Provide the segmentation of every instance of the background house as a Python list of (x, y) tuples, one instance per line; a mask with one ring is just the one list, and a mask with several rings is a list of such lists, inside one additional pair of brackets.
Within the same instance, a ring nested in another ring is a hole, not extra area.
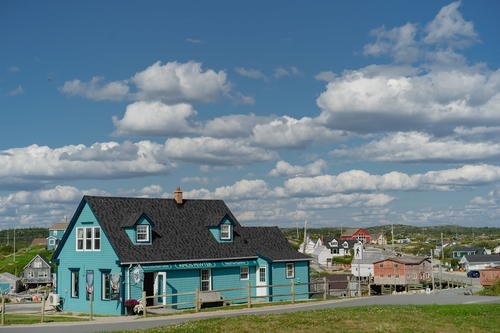
[[(388, 258), (389, 254), (379, 250), (366, 250), (363, 246), (355, 245), (354, 257), (351, 263), (351, 271), (353, 276), (361, 278), (362, 280), (371, 281), (375, 274), (374, 267), (374, 263), (381, 261)], [(357, 251), (359, 246), (360, 250), (361, 251)]]
[(500, 254), (492, 254), (490, 255), (467, 255), (463, 256), (459, 263), (465, 271), (475, 270), (479, 270), (484, 269), (489, 267), (500, 266)]
[(374, 235), (373, 234), (371, 242), (372, 244), (381, 245), (387, 245), (387, 240), (384, 234), (385, 233), (379, 233)]
[(396, 285), (419, 284), (430, 277), (431, 269), (431, 262), (430, 258), (420, 257), (394, 257), (386, 259), (374, 263), (374, 283), (378, 285)]
[(340, 237), (341, 240), (355, 240), (360, 241), (364, 243), (370, 243), (372, 238), (372, 236), (365, 230), (361, 228), (350, 228), (344, 230)]
[(36, 255), (24, 268), (22, 276), (22, 282), (29, 287), (44, 285), (48, 285), (52, 283), (52, 267), (50, 263), (44, 257), (40, 255)]
[(20, 278), (10, 273), (6, 272), (0, 274), (0, 293), (3, 294), (9, 294), (16, 293), (20, 290), (22, 283)]
[(316, 262), (317, 262), (321, 265), (332, 266), (332, 257), (340, 257), (347, 256), (351, 255), (351, 251), (356, 243), (359, 241), (353, 240), (341, 240), (337, 238), (331, 237), (327, 237), (325, 238), (320, 238), (321, 242), (316, 242), (316, 247), (313, 252), (312, 255)]
[(464, 246), (466, 247), (462, 246), (460, 247), (456, 247), (452, 249), (452, 257), (455, 258), (461, 258), (466, 255), (482, 255), (487, 254), (485, 249), (483, 248), (472, 247)]
[(47, 245), (47, 249), (51, 250), (56, 248), (62, 238), (63, 235), (65, 231), (69, 224), (70, 223), (66, 223), (62, 222), (64, 223), (56, 223), (52, 225), (49, 229), (49, 235), (46, 240)]

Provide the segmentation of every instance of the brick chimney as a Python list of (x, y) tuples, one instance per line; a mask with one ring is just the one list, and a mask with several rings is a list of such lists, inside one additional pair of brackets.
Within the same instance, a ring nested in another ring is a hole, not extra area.
[(178, 205), (183, 203), (183, 193), (179, 186), (177, 187), (174, 193), (174, 199)]

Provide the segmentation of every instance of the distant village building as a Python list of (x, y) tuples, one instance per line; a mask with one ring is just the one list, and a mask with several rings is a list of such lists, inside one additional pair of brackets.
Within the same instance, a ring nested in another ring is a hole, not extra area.
[(354, 247), (354, 243), (355, 244), (359, 242), (355, 240), (341, 240), (337, 238), (329, 237), (324, 238), (319, 238), (315, 245), (315, 248), (312, 254), (313, 258), (321, 265), (332, 266), (332, 257), (338, 257), (349, 256)]
[[(163, 305), (175, 303), (174, 308), (193, 308), (194, 293), (199, 290), (201, 296), (215, 295), (217, 290), (236, 288), (222, 295), (232, 298), (240, 298), (237, 302), (246, 302), (248, 284), (252, 284), (251, 294), (261, 300), (291, 300), (290, 296), (282, 295), (289, 292), (291, 282), (295, 283), (296, 299), (308, 299), (309, 265), (311, 258), (294, 250), (278, 227), (243, 227), (222, 200), (192, 200), (183, 198), (182, 192), (178, 187), (173, 198), (135, 198), (84, 196), (51, 260), (57, 265), (57, 292), (61, 297), (63, 310), (89, 312), (89, 295), (93, 294), (93, 309), (95, 313), (117, 315), (124, 314), (126, 310), (124, 301), (128, 299), (139, 300), (145, 292), (146, 296), (165, 295), (148, 299), (147, 305)], [(281, 285), (272, 288), (268, 285)]]
[(431, 268), (431, 262), (430, 258), (420, 257), (393, 257), (386, 259), (374, 263), (374, 283), (378, 285), (396, 285), (419, 284), (425, 280), (430, 278)]
[(45, 246), (47, 241), (45, 238), (34, 238), (31, 243), (30, 246), (30, 247), (39, 246)]
[(70, 223), (54, 223), (49, 229), (49, 235), (46, 240), (47, 248), (47, 249), (51, 250), (56, 248), (62, 238), (63, 235), (65, 231), (69, 224)]
[(452, 253), (452, 258), (459, 258), (459, 259), (465, 256), (466, 255), (482, 255), (487, 254), (485, 249), (483, 248), (471, 247), (465, 246), (461, 246), (463, 247), (459, 247), (453, 248)]
[(499, 254), (500, 252), (500, 245), (496, 246), (493, 250), (494, 255), (495, 254)]
[(370, 243), (372, 238), (370, 234), (365, 230), (361, 228), (348, 228), (350, 229), (345, 229), (340, 237), (341, 240), (355, 240), (360, 241), (364, 243)]
[(480, 270), (480, 284), (483, 286), (490, 286), (495, 285), (496, 281), (500, 280), (500, 265), (493, 267), (487, 268)]
[(25, 266), (23, 272), (22, 277), (22, 281), (25, 285), (32, 286), (48, 285), (52, 283), (52, 267), (48, 260), (42, 256), (38, 254)]
[(492, 254), (490, 255), (467, 255), (463, 256), (459, 263), (465, 271), (475, 270), (479, 270), (487, 268), (496, 266), (500, 266), (500, 254)]
[(411, 241), (411, 239), (409, 238), (397, 238), (399, 239), (395, 239), (395, 243), (401, 244), (410, 243)]
[(387, 245), (387, 239), (384, 234), (385, 233), (379, 233), (374, 235), (373, 236), (371, 242), (372, 244), (381, 245)]
[(0, 293), (5, 295), (6, 294), (11, 294), (16, 293), (20, 290), (22, 283), (20, 278), (10, 273), (6, 272), (0, 274)]

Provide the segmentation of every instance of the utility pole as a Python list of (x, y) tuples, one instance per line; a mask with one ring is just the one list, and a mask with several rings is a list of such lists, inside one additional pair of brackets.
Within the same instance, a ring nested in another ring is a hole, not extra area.
[(431, 271), (432, 287), (432, 291), (434, 294), (435, 288), (435, 283), (433, 271), (433, 266), (434, 268), (433, 262), (434, 256), (433, 249), (431, 249)]
[(307, 220), (305, 220), (304, 225), (304, 236), (303, 245), (304, 243), (303, 248), (303, 253), (307, 252), (306, 251), (306, 241), (307, 235), (306, 231), (307, 227)]
[(392, 248), (394, 252), (394, 226), (395, 225), (391, 224), (391, 234)]
[(7, 236), (7, 245), (9, 245), (9, 229), (6, 230)]
[(16, 236), (15, 229), (14, 227), (13, 243), (13, 260), (15, 263), (16, 259), (15, 261), (16, 245)]
[(298, 222), (296, 222), (296, 235), (297, 241), (299, 238), (299, 233)]
[(444, 259), (444, 249), (443, 234), (441, 231), (441, 261), (439, 266), (440, 282), (440, 289), (442, 289), (442, 267)]

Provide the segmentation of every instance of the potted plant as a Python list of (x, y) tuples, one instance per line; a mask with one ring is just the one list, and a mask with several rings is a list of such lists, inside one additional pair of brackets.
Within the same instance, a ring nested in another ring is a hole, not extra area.
[(130, 315), (134, 315), (134, 307), (139, 304), (139, 301), (134, 299), (127, 299), (126, 301), (125, 299), (124, 305), (127, 309), (127, 314)]

